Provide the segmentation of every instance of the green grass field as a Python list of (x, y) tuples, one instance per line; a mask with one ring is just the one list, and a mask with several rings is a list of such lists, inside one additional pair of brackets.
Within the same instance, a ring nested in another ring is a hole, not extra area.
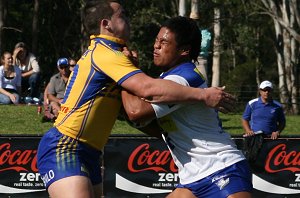
[[(37, 106), (30, 106), (22, 105), (18, 106), (10, 105), (0, 105), (0, 135), (43, 135), (53, 124), (49, 122), (42, 123), (42, 114), (39, 115), (37, 112)], [(243, 134), (243, 130), (241, 124), (241, 113), (235, 114), (224, 114), (220, 113), (220, 117), (222, 121), (224, 129), (232, 135), (239, 135)], [(287, 124), (285, 129), (282, 134), (284, 136), (296, 135), (300, 135), (300, 116), (287, 116)], [(131, 127), (124, 121), (120, 121), (118, 120), (115, 124), (113, 129), (112, 134), (143, 134), (135, 129)]]

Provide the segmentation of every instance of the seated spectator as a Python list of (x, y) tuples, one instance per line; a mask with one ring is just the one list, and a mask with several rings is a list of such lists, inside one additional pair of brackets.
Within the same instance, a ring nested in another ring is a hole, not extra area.
[[(56, 116), (54, 115), (52, 110), (50, 104), (48, 97), (47, 96), (48, 94), (49, 82), (45, 88), (44, 93), (44, 98), (43, 96), (44, 102), (44, 115), (42, 120), (43, 122), (52, 121), (52, 122), (55, 121)], [(75, 59), (71, 58), (68, 59), (69, 64), (69, 68), (70, 72), (72, 72), (76, 64), (76, 63)]]
[(13, 65), (12, 53), (8, 52), (4, 52), (2, 56), (1, 57), (1, 61), (2, 65), (0, 67), (0, 104), (9, 104), (13, 103), (14, 104), (18, 104), (19, 102), (19, 96), (21, 89), (21, 73), (20, 69), (16, 66)]
[(70, 58), (68, 59), (69, 63), (69, 68), (71, 72), (72, 72), (74, 68), (76, 65), (76, 60), (74, 58)]
[[(31, 100), (35, 99), (35, 101), (39, 98), (40, 92), (39, 94), (40, 74), (40, 68), (38, 62), (36, 58), (33, 54), (29, 52), (28, 48), (25, 43), (21, 42), (20, 42), (15, 45), (15, 48), (13, 54), (13, 64), (18, 66), (21, 70), (22, 74), (22, 93), (29, 91), (28, 95), (26, 94), (29, 98)], [(32, 101), (28, 101), (29, 103)]]
[(57, 66), (59, 71), (60, 72), (51, 77), (50, 81), (46, 89), (48, 89), (47, 96), (48, 101), (49, 99), (50, 106), (55, 118), (57, 117), (58, 113), (60, 110), (60, 105), (63, 99), (66, 87), (70, 73), (68, 59), (66, 58), (59, 58), (57, 62)]

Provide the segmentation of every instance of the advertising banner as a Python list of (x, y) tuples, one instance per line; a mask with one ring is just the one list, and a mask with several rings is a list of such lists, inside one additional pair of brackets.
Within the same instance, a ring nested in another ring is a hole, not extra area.
[[(39, 137), (0, 137), (0, 197), (18, 197), (22, 198), (29, 197), (27, 198), (37, 197), (41, 198), (45, 197), (49, 197), (43, 186), (44, 186), (37, 169), (37, 161), (36, 159), (38, 143), (40, 139)], [(6, 194), (8, 196), (3, 196)]]
[[(145, 138), (131, 139), (117, 139), (111, 138), (105, 148), (104, 157), (104, 192), (105, 198), (124, 197), (163, 197), (172, 190), (179, 180), (176, 167), (167, 148), (161, 140)], [(299, 138), (281, 138), (277, 140), (264, 139), (262, 148), (258, 153), (256, 160), (250, 163), (253, 173), (253, 184), (254, 188), (253, 197), (265, 198), (264, 197), (300, 198), (300, 155)], [(234, 138), (240, 150), (244, 148), (244, 138)]]
[[(104, 193), (104, 198), (113, 198), (117, 197), (126, 198), (142, 198), (146, 197), (151, 198), (165, 197), (176, 185), (179, 181), (177, 169), (167, 148), (162, 140), (141, 136), (126, 136), (118, 137), (112, 136), (105, 147), (103, 159)], [(300, 198), (300, 138), (281, 138), (276, 140), (265, 139), (262, 147), (255, 160), (250, 162), (253, 174), (253, 182), (254, 188), (253, 197), (266, 198), (272, 197), (285, 198)], [(36, 158), (38, 143), (41, 137), (33, 137), (24, 136), (20, 137), (0, 137), (0, 197), (44, 198), (49, 197), (43, 186), (43, 183), (37, 169)], [(244, 149), (244, 138), (233, 138), (236, 142), (239, 149)]]
[(167, 195), (174, 187), (178, 183), (178, 179), (177, 169), (167, 148), (162, 140), (146, 138), (124, 139), (116, 139), (112, 138), (109, 141), (104, 150), (104, 190), (104, 194), (105, 198), (122, 197), (165, 197), (162, 195)]
[(263, 146), (257, 156), (256, 161), (249, 163), (252, 169), (253, 175), (253, 183), (255, 191), (253, 197), (272, 197), (295, 198), (300, 198), (300, 138), (279, 138), (278, 140), (264, 139)]

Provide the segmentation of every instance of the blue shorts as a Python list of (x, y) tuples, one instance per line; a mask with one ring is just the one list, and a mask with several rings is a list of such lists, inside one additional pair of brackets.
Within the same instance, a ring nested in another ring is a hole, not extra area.
[(177, 185), (177, 188), (186, 188), (192, 191), (193, 194), (198, 198), (202, 197), (209, 198), (225, 198), (232, 194), (239, 192), (245, 191), (250, 192), (253, 190), (252, 181), (252, 174), (249, 166), (247, 161), (244, 160), (216, 172), (209, 176), (193, 183), (184, 185), (180, 184)]
[(101, 171), (101, 152), (82, 143), (74, 139), (62, 134), (54, 127), (53, 127), (43, 136), (39, 144), (37, 156), (37, 165), (42, 179), (47, 189), (53, 182), (66, 177), (79, 175), (89, 177), (93, 185), (98, 184), (102, 182)]

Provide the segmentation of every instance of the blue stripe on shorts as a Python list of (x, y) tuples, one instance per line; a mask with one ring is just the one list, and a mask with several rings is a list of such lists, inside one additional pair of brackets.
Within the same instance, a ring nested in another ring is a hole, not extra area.
[(79, 175), (89, 177), (93, 185), (98, 184), (102, 182), (101, 171), (101, 152), (82, 143), (74, 139), (62, 134), (54, 127), (53, 127), (43, 136), (39, 144), (37, 156), (37, 165), (42, 179), (47, 189), (54, 181), (67, 177)]
[(249, 166), (247, 161), (244, 160), (237, 163), (218, 171), (207, 177), (197, 181), (190, 184), (183, 185), (178, 183), (177, 188), (186, 188), (192, 191), (193, 194), (198, 198), (217, 198), (215, 197), (221, 198), (225, 198), (232, 194), (239, 192), (245, 191), (250, 192), (253, 190), (252, 181), (252, 174)]

